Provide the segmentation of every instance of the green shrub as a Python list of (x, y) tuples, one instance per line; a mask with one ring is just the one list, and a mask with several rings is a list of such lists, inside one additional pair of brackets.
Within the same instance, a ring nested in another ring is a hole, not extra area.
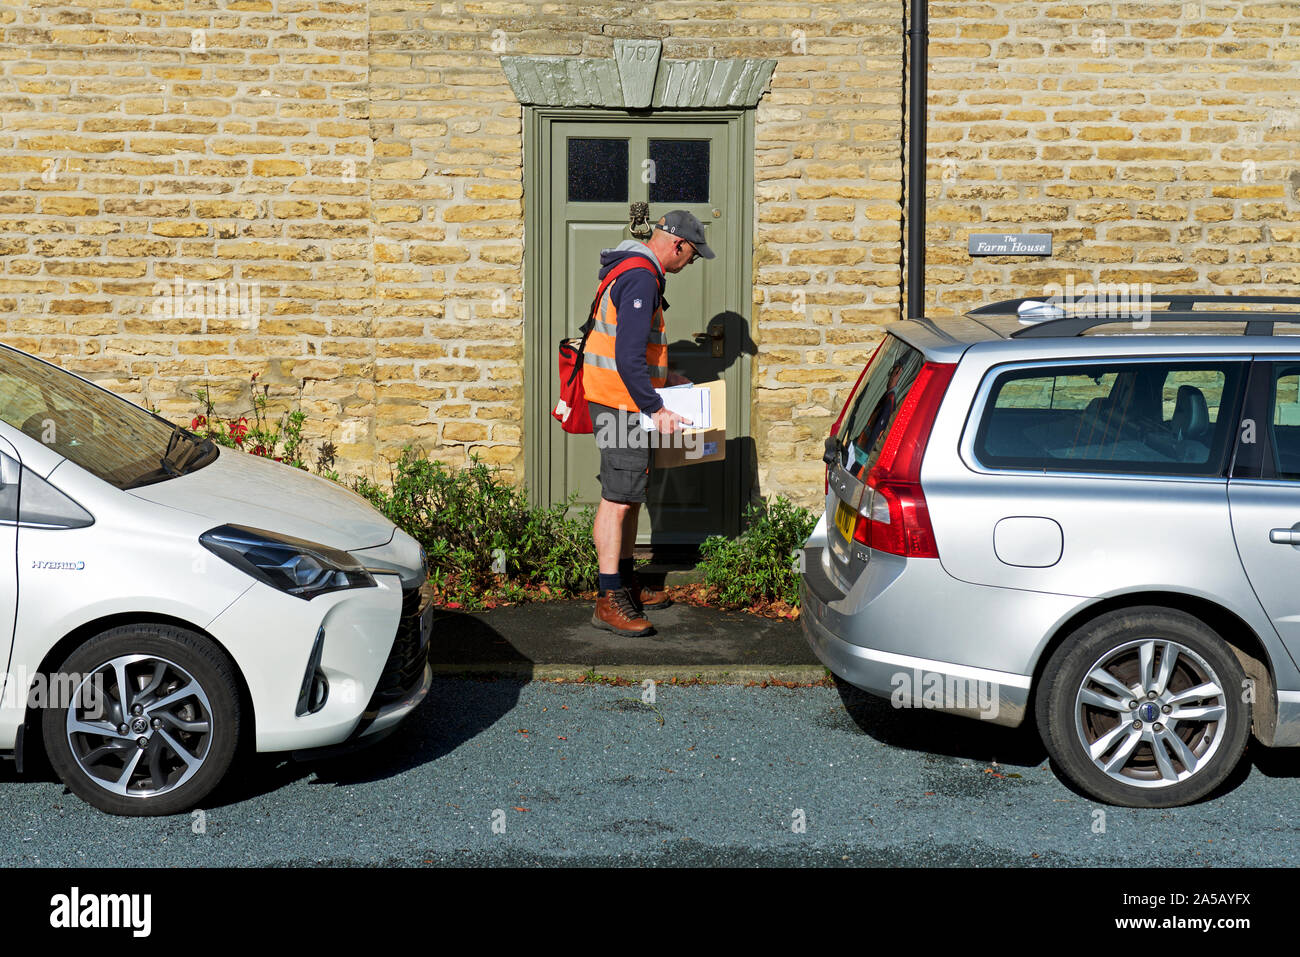
[(703, 571), (705, 584), (714, 589), (714, 600), (723, 607), (749, 607), (759, 601), (783, 601), (792, 606), (798, 606), (798, 553), (816, 525), (816, 517), (810, 510), (795, 505), (782, 495), (774, 500), (748, 506), (745, 515), (746, 530), (737, 540), (713, 535), (702, 542), (700, 567)]
[(431, 579), (444, 601), (456, 602), (470, 608), (482, 607), (484, 599), (516, 601), (526, 597), (528, 588), (545, 586), (552, 594), (567, 595), (596, 587), (597, 561), (592, 535), (593, 512), (588, 507), (575, 517), (568, 516), (573, 500), (539, 508), (529, 504), (525, 490), (502, 479), (498, 470), (475, 460), (460, 470), (429, 459), (407, 447), (395, 465), (390, 489), (363, 478), (354, 481), (353, 488), (425, 547), (429, 557)]

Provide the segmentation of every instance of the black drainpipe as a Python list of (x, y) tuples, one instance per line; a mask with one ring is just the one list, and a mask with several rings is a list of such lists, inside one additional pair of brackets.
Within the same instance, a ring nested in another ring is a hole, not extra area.
[(907, 183), (908, 199), (906, 251), (907, 255), (907, 315), (910, 320), (924, 316), (925, 288), (924, 280), (925, 262), (927, 121), (928, 24), (928, 0), (912, 0), (910, 26), (907, 32), (910, 42), (910, 107), (907, 127), (908, 145), (910, 151)]

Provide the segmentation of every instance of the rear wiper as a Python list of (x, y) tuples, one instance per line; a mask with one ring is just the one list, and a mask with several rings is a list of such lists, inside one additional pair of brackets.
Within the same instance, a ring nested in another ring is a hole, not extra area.
[(824, 449), (823, 462), (830, 466), (838, 464), (843, 461), (843, 449), (838, 436), (832, 436), (826, 438)]

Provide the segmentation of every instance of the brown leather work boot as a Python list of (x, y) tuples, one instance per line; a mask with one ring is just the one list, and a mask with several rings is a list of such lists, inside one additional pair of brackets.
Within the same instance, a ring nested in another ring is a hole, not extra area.
[(637, 575), (633, 573), (628, 580), (627, 588), (639, 611), (663, 609), (669, 607), (672, 603), (665, 589), (654, 589), (644, 586)]
[(635, 605), (628, 589), (624, 588), (605, 592), (598, 597), (591, 621), (594, 626), (623, 636), (634, 637), (649, 635), (654, 631), (650, 621), (643, 617)]

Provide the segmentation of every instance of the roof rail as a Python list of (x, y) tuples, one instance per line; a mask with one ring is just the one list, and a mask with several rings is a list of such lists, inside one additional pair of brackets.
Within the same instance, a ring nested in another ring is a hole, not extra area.
[[(1136, 315), (1129, 309), (1103, 300), (1095, 306), (1075, 315), (1039, 321), (1012, 334), (1016, 338), (1050, 338), (1079, 336), (1096, 327), (1139, 319), (1143, 322), (1240, 322), (1246, 324), (1245, 335), (1272, 336), (1274, 323), (1300, 323), (1300, 311), (1286, 312), (1264, 312), (1241, 309), (1195, 310), (1198, 304), (1229, 305), (1262, 304), (1300, 306), (1300, 297), (1266, 296), (1234, 296), (1214, 294), (1174, 293), (1148, 296), (1150, 303), (1166, 305), (1164, 310), (1154, 310)], [(969, 317), (992, 316), (1016, 316), (1024, 303), (1044, 303), (1043, 297), (1002, 301), (979, 307), (967, 313)]]

